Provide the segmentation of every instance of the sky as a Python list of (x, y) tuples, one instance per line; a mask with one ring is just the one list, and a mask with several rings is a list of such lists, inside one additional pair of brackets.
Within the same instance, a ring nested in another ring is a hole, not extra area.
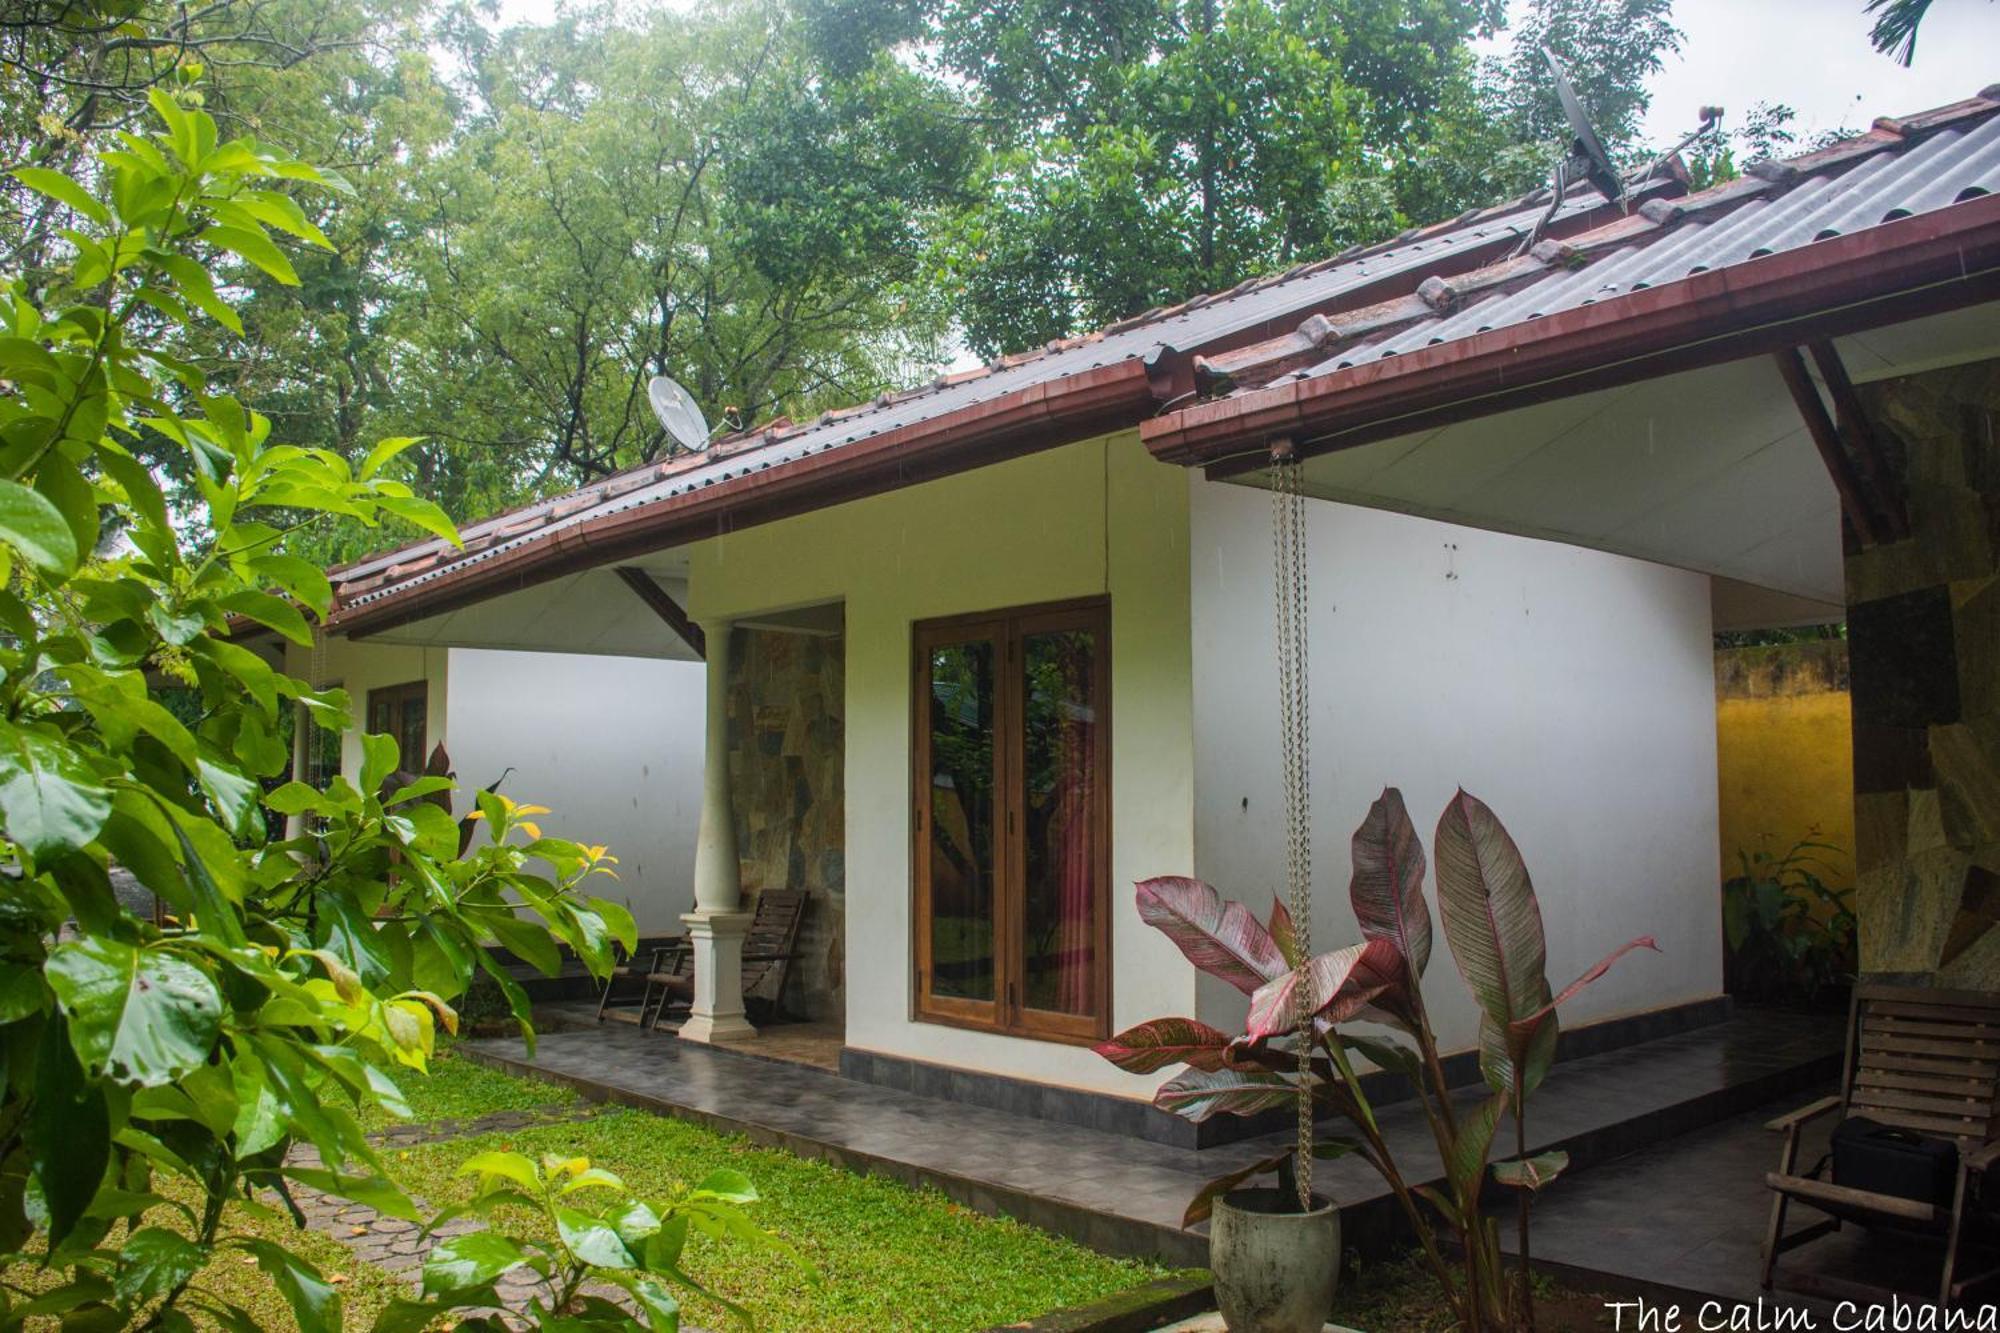
[(1862, 131), (1877, 117), (1904, 114), (1968, 98), (2000, 79), (2000, 5), (1990, 0), (1935, 0), (1920, 30), (1914, 65), (1908, 70), (1871, 48), (1862, 0), (1677, 0), (1673, 16), (1686, 35), (1683, 48), (1651, 82), (1652, 103), (1646, 122), (1647, 139), (1656, 144), (1670, 143), (1695, 126), (1697, 108), (1713, 102), (1725, 107), (1726, 123), (1742, 124), (1741, 116), (1757, 101), (1788, 104), (1797, 111), (1802, 140), (1822, 130)]

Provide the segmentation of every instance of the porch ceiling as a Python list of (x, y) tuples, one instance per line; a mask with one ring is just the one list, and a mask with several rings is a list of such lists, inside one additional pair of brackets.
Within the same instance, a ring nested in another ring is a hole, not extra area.
[[(1716, 575), (1784, 598), (1738, 596), (1725, 614), (1749, 623), (1811, 620), (1816, 607), (1837, 618), (1844, 600), (1839, 497), (1772, 359), (1762, 356), (1543, 403), (1310, 457), (1303, 464), (1305, 489), (1319, 497), (1594, 548)], [(1836, 344), (1854, 379), (1866, 381), (2000, 355), (2000, 305), (1989, 304), (1838, 338)], [(1236, 479), (1258, 485), (1257, 473)]]
[[(421, 645), (577, 653), (693, 661), (700, 656), (608, 565), (534, 584), (432, 617), (407, 622), (366, 637), (364, 641)], [(686, 588), (685, 569), (666, 567), (664, 557), (654, 557), (647, 572), (670, 598), (685, 606)]]

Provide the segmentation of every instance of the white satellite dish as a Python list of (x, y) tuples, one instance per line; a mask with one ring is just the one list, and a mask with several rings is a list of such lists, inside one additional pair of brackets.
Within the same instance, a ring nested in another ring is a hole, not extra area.
[(655, 375), (648, 384), (649, 402), (661, 426), (678, 446), (689, 451), (700, 451), (706, 447), (709, 436), (709, 428), (700, 409), (691, 395), (673, 379), (664, 375)]

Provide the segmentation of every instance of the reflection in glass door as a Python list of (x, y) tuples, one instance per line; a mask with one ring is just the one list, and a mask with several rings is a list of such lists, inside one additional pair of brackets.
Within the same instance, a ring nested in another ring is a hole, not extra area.
[(1023, 755), (1020, 798), (1024, 816), (1023, 989), (1026, 1008), (1070, 1015), (1089, 1015), (1094, 1011), (1095, 899), (1099, 863), (1097, 804), (1096, 634), (1078, 627), (1023, 635)]
[(995, 930), (995, 643), (985, 638), (938, 645), (929, 651), (929, 818), (925, 825), (931, 908), (930, 918), (931, 994), (939, 999), (992, 1002), (996, 995)]
[(1108, 614), (1102, 600), (919, 625), (916, 636), (915, 796), (916, 1006), (921, 1017), (1060, 1038), (1086, 1039), (1104, 1034), (1108, 1012)]

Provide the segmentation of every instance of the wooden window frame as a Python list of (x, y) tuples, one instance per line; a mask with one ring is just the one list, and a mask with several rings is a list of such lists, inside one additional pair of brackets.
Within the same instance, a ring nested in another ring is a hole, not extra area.
[[(1109, 1036), (1113, 977), (1110, 924), (1112, 703), (1111, 678), (1112, 624), (1109, 598), (1100, 596), (919, 621), (912, 626), (911, 842), (912, 1012), (913, 1020), (1072, 1044), (1089, 1044)], [(1076, 1015), (1029, 1009), (1023, 1004), (1026, 821), (1022, 816), (1025, 755), (1023, 641), (1030, 635), (1066, 629), (1086, 629), (1096, 636), (1092, 687), (1098, 719), (1094, 732), (1093, 783), (1092, 1014)], [(929, 871), (932, 779), (930, 745), (930, 657), (935, 648), (983, 639), (995, 645), (994, 904), (994, 1000), (988, 1001), (930, 995), (932, 919)]]
[[(404, 763), (410, 757), (399, 753), (399, 766), (411, 772), (422, 773), (431, 747), (431, 711), (429, 703), (429, 681), (425, 678), (372, 688), (368, 691), (363, 733), (373, 733), (378, 701), (400, 706), (413, 698), (421, 700), (424, 706), (424, 736), (414, 768)], [(401, 719), (399, 706), (396, 723), (389, 733), (401, 744)]]

